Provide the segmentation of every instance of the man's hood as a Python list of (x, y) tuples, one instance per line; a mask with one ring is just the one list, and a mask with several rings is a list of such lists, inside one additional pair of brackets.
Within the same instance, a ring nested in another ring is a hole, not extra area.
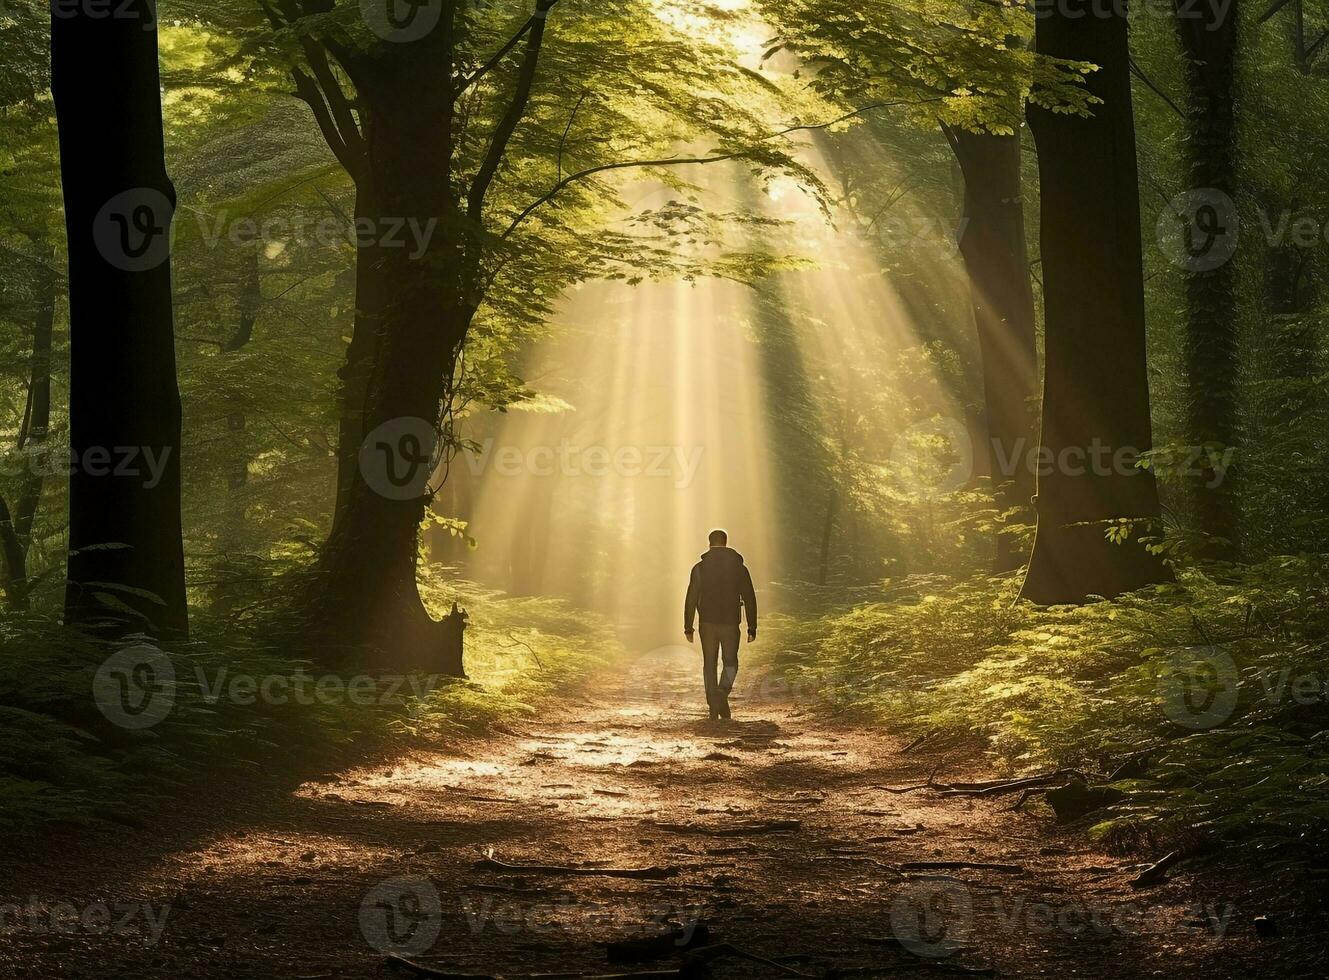
[(743, 564), (743, 558), (741, 554), (731, 548), (724, 546), (712, 547), (706, 552), (701, 555), (702, 561), (716, 561), (727, 562), (731, 561), (739, 564)]

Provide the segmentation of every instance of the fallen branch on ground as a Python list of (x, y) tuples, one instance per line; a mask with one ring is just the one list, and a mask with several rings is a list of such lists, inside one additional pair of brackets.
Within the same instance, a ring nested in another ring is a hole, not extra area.
[(922, 789), (927, 789), (936, 787), (935, 777), (940, 768), (940, 762), (932, 771), (929, 775), (925, 783), (911, 786), (901, 787), (894, 787), (882, 785), (873, 786), (872, 788), (886, 791), (891, 793), (900, 794)]
[(1216, 845), (1212, 842), (1204, 842), (1189, 849), (1179, 849), (1168, 853), (1160, 860), (1146, 868), (1128, 883), (1135, 888), (1149, 887), (1165, 880), (1167, 874), (1177, 863), (1196, 857), (1204, 856), (1216, 850)]
[(1019, 865), (963, 861), (918, 861), (905, 863), (900, 866), (902, 871), (917, 871), (955, 869), (989, 870), (1005, 873), (1024, 874), (1027, 869)]
[(919, 736), (906, 746), (899, 750), (897, 754), (905, 754), (909, 753), (920, 746), (935, 734), (932, 732), (926, 732)]

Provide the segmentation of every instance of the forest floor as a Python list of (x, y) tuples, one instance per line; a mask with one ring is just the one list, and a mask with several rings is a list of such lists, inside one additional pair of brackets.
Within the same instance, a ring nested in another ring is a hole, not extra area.
[[(1159, 886), (1137, 891), (1129, 883), (1147, 862), (1097, 851), (1077, 832), (1056, 829), (1044, 813), (1013, 809), (1014, 797), (949, 797), (928, 789), (902, 793), (886, 790), (925, 781), (936, 766), (949, 780), (990, 777), (979, 758), (903, 752), (903, 742), (873, 730), (825, 720), (808, 705), (764, 696), (753, 671), (741, 678), (730, 724), (703, 720), (696, 655), (674, 652), (628, 662), (588, 688), (486, 738), (294, 783), (272, 774), (241, 782), (225, 778), (148, 820), (148, 829), (96, 828), (63, 834), (39, 849), (6, 844), (0, 866), (0, 974), (81, 978), (399, 978), (411, 975), (388, 952), (446, 974), (498, 977), (612, 975), (675, 976), (684, 956), (671, 947), (652, 962), (610, 962), (606, 942), (652, 935), (664, 923), (679, 925), (694, 947), (722, 943), (769, 962), (729, 954), (711, 963), (714, 978), (863, 976), (1245, 977), (1325, 975), (1323, 926), (1275, 885), (1229, 868), (1181, 868)], [(1261, 938), (1252, 923), (1270, 916), (1280, 935)]]

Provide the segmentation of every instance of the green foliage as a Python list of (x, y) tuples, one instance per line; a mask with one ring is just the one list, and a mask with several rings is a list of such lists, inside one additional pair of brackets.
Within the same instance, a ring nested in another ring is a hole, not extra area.
[(346, 760), (373, 749), (410, 747), (428, 736), (435, 745), (463, 734), (477, 734), (499, 721), (530, 714), (557, 691), (570, 690), (617, 651), (612, 632), (604, 622), (554, 599), (512, 599), (469, 583), (433, 577), (425, 586), (438, 615), (454, 600), (473, 612), (466, 638), (469, 680), (387, 673), (370, 668), (335, 673), (261, 645), (250, 631), (204, 615), (197, 625), (207, 640), (166, 646), (175, 674), (171, 712), (157, 725), (137, 732), (118, 728), (96, 709), (91, 694), (97, 669), (116, 648), (89, 638), (81, 638), (40, 617), (0, 620), (0, 826), (11, 831), (43, 823), (125, 818), (147, 799), (179, 791), (204, 767), (282, 766), (298, 773), (303, 766)]
[[(1318, 846), (1329, 823), (1329, 621), (1329, 567), (1319, 558), (1278, 558), (1247, 569), (1186, 569), (1177, 584), (1079, 607), (1039, 608), (1015, 602), (1019, 582), (1009, 579), (955, 581), (937, 577), (917, 577), (890, 584), (879, 601), (814, 620), (784, 621), (767, 628), (775, 663), (798, 690), (813, 694), (828, 708), (910, 735), (928, 734), (935, 742), (975, 740), (996, 763), (1021, 774), (1061, 767), (1079, 768), (1106, 780), (1123, 762), (1141, 760), (1139, 772), (1113, 783), (1127, 795), (1101, 818), (1096, 830), (1122, 840), (1214, 835), (1267, 851)], [(1223, 673), (1231, 663), (1233, 704), (1212, 716), (1189, 713), (1175, 686), (1197, 666), (1211, 668), (1220, 665), (1214, 688), (1182, 686), (1200, 707), (1227, 682)]]

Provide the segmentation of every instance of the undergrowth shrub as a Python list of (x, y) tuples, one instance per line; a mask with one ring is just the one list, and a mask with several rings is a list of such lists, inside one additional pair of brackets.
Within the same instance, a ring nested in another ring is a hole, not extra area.
[[(53, 821), (136, 820), (135, 811), (152, 798), (169, 795), (201, 771), (234, 765), (299, 766), (317, 758), (322, 765), (355, 752), (402, 747), (479, 733), (499, 721), (532, 713), (542, 698), (575, 685), (616, 652), (612, 630), (604, 622), (559, 600), (508, 597), (465, 582), (422, 582), (422, 591), (438, 615), (457, 601), (472, 616), (466, 634), (466, 680), (426, 675), (389, 676), (377, 670), (332, 670), (265, 645), (255, 632), (203, 613), (195, 617), (193, 641), (161, 645), (174, 678), (160, 683), (171, 709), (157, 724), (136, 731), (115, 725), (98, 707), (93, 681), (107, 658), (135, 641), (113, 644), (67, 630), (51, 619), (33, 615), (0, 619), (0, 829), (10, 832)], [(320, 677), (335, 682), (321, 690)]]
[(1318, 843), (1329, 823), (1329, 578), (1323, 556), (1291, 556), (1249, 567), (1215, 566), (1181, 569), (1176, 583), (1077, 607), (1040, 608), (1017, 602), (1018, 582), (1011, 579), (951, 580), (934, 576), (889, 583), (880, 601), (816, 618), (772, 623), (769, 660), (800, 689), (816, 691), (826, 709), (872, 722), (908, 738), (927, 735), (931, 742), (976, 738), (997, 765), (1016, 775), (1062, 767), (1079, 769), (1124, 791), (1121, 803), (1102, 813), (1093, 831), (1120, 839), (1204, 834), (1236, 839), (1262, 851)]

